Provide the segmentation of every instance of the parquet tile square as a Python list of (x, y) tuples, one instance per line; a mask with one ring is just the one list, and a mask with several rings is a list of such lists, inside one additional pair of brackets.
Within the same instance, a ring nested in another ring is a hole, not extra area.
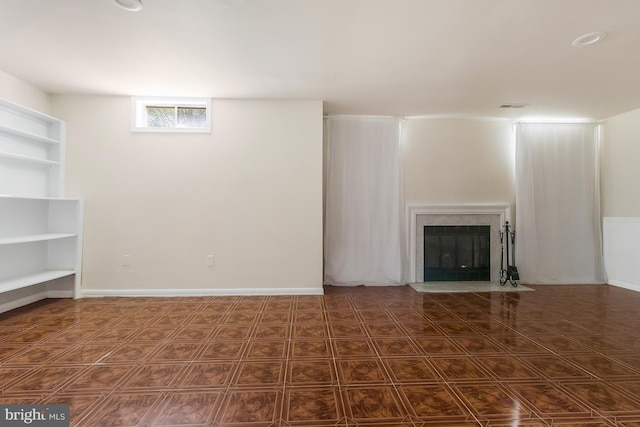
[(215, 341), (205, 345), (201, 352), (196, 356), (196, 360), (237, 360), (243, 352), (246, 345), (246, 341)]
[(134, 362), (138, 363), (146, 361), (156, 350), (158, 346), (157, 344), (143, 344), (129, 343), (125, 342), (101, 359), (101, 362), (106, 363)]
[(335, 368), (334, 361), (330, 359), (294, 359), (289, 361), (288, 366), (288, 381), (291, 385), (296, 386), (325, 385), (338, 386), (338, 380)]
[(178, 385), (179, 388), (187, 389), (194, 388), (220, 388), (228, 384), (235, 372), (237, 367), (237, 363), (225, 362), (199, 362), (191, 364), (187, 369), (187, 371), (182, 377)]
[(522, 419), (528, 419), (532, 414), (532, 409), (526, 405), (523, 405), (520, 399), (512, 396), (501, 386), (497, 383), (482, 383), (484, 384), (462, 385), (456, 385), (454, 388), (462, 400), (467, 403), (472, 413), (480, 420), (505, 419), (515, 421)]
[(136, 371), (132, 372), (130, 377), (122, 387), (123, 390), (161, 390), (171, 388), (180, 372), (186, 367), (182, 364), (178, 363), (166, 364), (146, 364), (138, 368)]
[(279, 421), (282, 413), (282, 392), (270, 389), (254, 389), (252, 390), (230, 390), (227, 394), (217, 418), (220, 426), (241, 426), (264, 427), (279, 425)]
[(368, 383), (379, 384), (390, 383), (390, 380), (387, 375), (385, 370), (378, 360), (374, 359), (350, 359), (346, 360), (341, 360), (337, 362), (339, 377), (342, 384), (361, 384)]
[(466, 356), (462, 357), (446, 357), (430, 358), (431, 362), (442, 376), (448, 381), (453, 382), (486, 381), (490, 380), (491, 376), (477, 363), (471, 357)]
[(145, 425), (144, 422), (150, 420), (158, 402), (162, 400), (163, 396), (159, 391), (154, 393), (134, 394), (115, 394), (103, 400), (101, 405), (90, 412), (82, 419), (75, 418), (72, 409), (71, 414), (71, 422), (80, 425), (89, 427), (116, 426), (130, 426)]
[(327, 339), (296, 339), (291, 342), (291, 350), (290, 357), (295, 359), (302, 358), (325, 358), (333, 356), (330, 346), (330, 341)]
[(403, 399), (410, 413), (421, 419), (435, 421), (456, 423), (473, 419), (470, 412), (451, 389), (446, 384), (438, 384), (436, 385), (407, 385), (399, 387), (399, 392)]
[(513, 383), (506, 386), (513, 391), (523, 399), (527, 405), (533, 408), (537, 413), (546, 418), (562, 418), (588, 417), (592, 414), (588, 406), (584, 405), (569, 393), (563, 390), (554, 384), (543, 382), (538, 383), (520, 384)]
[(286, 392), (282, 417), (285, 426), (336, 426), (340, 421), (344, 419), (344, 411), (342, 405), (339, 388), (334, 386), (332, 387), (292, 388)]
[[(44, 393), (49, 394), (61, 388), (64, 384), (69, 382), (84, 370), (82, 366), (66, 367), (59, 367), (54, 366), (38, 368), (30, 374), (11, 384), (4, 390), (4, 394), (14, 394), (23, 393), (27, 394)], [(3, 377), (2, 381), (5, 381)]]
[(241, 361), (239, 365), (237, 372), (231, 384), (244, 387), (251, 386), (275, 386), (283, 384), (284, 372), (284, 362), (280, 361)]
[(434, 370), (426, 359), (422, 357), (405, 357), (401, 358), (385, 358), (383, 359), (387, 368), (391, 375), (392, 379), (395, 384), (426, 383), (436, 382), (441, 380), (440, 376)]
[(346, 387), (343, 393), (343, 400), (347, 417), (359, 424), (363, 424), (369, 422), (374, 422), (385, 425), (390, 425), (408, 420), (409, 416), (406, 412), (397, 391), (393, 386), (387, 385), (375, 385), (377, 386), (350, 387)]
[(354, 339), (337, 339), (332, 341), (334, 348), (334, 353), (338, 357), (344, 358), (353, 357), (375, 357), (376, 355), (374, 347), (370, 340), (365, 338), (361, 339)]
[(161, 426), (179, 426), (202, 425), (211, 421), (220, 407), (219, 402), (222, 394), (218, 392), (200, 391), (172, 391), (167, 393), (165, 398), (158, 410), (157, 414), (150, 425)]
[(96, 365), (90, 366), (64, 387), (64, 391), (70, 393), (74, 392), (91, 393), (109, 392), (115, 389), (118, 385), (125, 378), (127, 374), (133, 371), (134, 365)]

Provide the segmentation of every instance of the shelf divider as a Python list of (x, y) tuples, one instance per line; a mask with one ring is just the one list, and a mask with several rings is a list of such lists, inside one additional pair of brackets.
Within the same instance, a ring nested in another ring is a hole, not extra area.
[(14, 154), (10, 153), (0, 152), (0, 158), (4, 158), (39, 164), (47, 166), (54, 166), (60, 163), (52, 160), (41, 159)]
[(4, 245), (26, 243), (36, 242), (43, 241), (47, 241), (66, 238), (76, 237), (76, 234), (68, 233), (45, 233), (43, 234), (39, 234), (29, 235), (10, 237), (0, 238), (0, 245)]
[(69, 276), (75, 274), (75, 270), (50, 270), (7, 280), (0, 281), (0, 292), (6, 292), (30, 286), (56, 279)]

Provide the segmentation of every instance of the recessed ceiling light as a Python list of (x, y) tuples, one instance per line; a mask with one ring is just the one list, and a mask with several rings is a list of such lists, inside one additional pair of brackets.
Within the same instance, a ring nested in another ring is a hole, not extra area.
[(606, 33), (602, 32), (594, 32), (585, 34), (577, 38), (572, 42), (572, 46), (577, 47), (583, 47), (595, 44), (601, 41), (606, 37)]
[(142, 9), (142, 1), (140, 0), (114, 0), (117, 6), (118, 6), (125, 10), (134, 12), (139, 11)]

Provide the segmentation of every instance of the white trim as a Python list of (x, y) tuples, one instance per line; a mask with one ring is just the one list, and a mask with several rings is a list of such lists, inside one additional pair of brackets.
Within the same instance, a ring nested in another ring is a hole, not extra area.
[(610, 285), (627, 289), (632, 290), (638, 292), (640, 292), (640, 285), (625, 282), (616, 280), (609, 280), (607, 285)]
[(416, 224), (418, 215), (444, 215), (448, 214), (455, 215), (487, 214), (500, 215), (500, 224), (503, 225), (507, 221), (511, 222), (511, 207), (510, 203), (504, 202), (497, 202), (495, 203), (459, 203), (455, 204), (433, 203), (411, 203), (407, 204), (405, 210), (406, 214), (407, 240), (408, 244), (409, 272), (410, 282), (416, 282)]
[(82, 297), (180, 297), (203, 296), (259, 296), (282, 295), (324, 295), (324, 288), (239, 288), (237, 289), (88, 289), (82, 290)]
[(73, 288), (73, 298), (80, 298), (82, 293), (82, 269), (83, 247), (84, 219), (84, 199), (78, 199), (78, 203), (76, 205), (76, 213), (78, 220), (76, 226), (77, 237), (76, 244), (76, 257), (74, 266), (75, 274)]

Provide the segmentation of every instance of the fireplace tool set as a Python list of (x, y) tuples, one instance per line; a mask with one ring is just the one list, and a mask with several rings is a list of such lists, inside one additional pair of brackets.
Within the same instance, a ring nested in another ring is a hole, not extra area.
[(504, 285), (508, 281), (512, 286), (517, 287), (519, 278), (519, 274), (516, 266), (515, 265), (515, 231), (510, 231), (510, 226), (508, 221), (506, 221), (504, 226), (499, 234), (502, 251), (501, 255), (500, 286)]

